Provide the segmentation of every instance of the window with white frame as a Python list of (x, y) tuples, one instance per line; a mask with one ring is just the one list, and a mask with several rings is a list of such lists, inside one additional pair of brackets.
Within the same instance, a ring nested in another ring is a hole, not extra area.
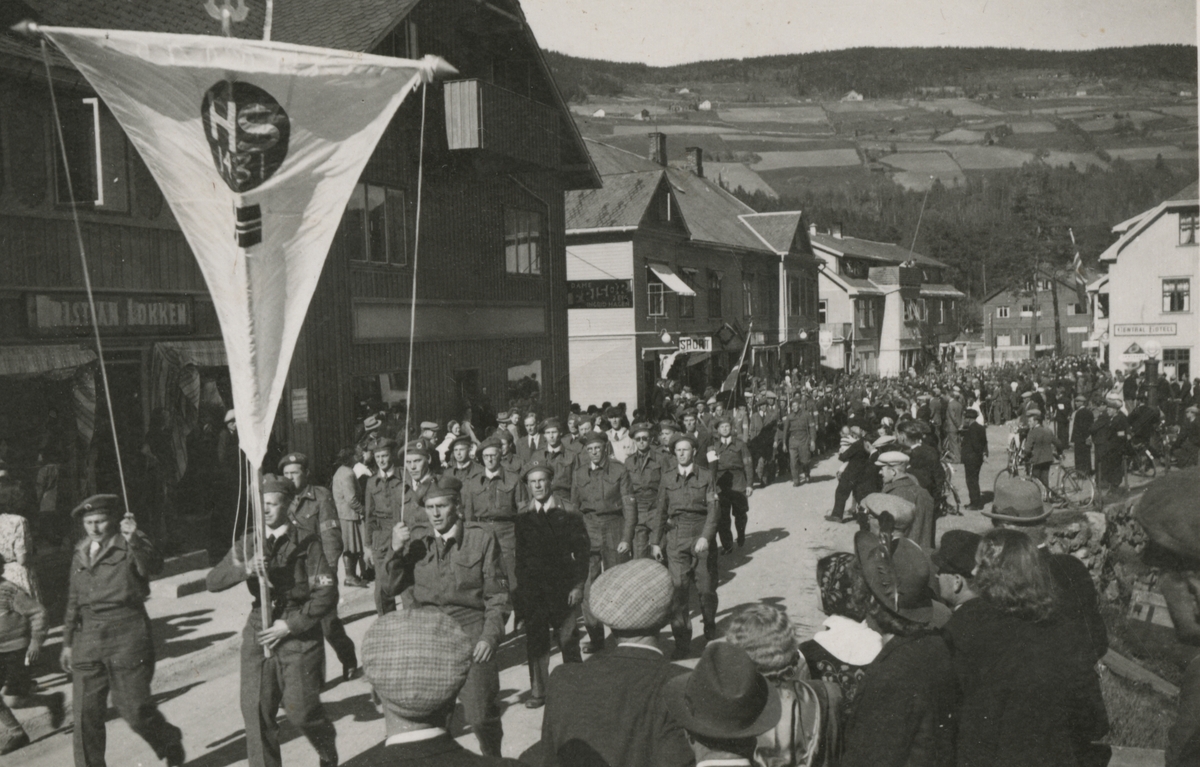
[(1001, 347), (1007, 347), (1011, 345), (1011, 335), (1000, 335), (995, 338), (996, 342), (996, 346)]
[(828, 300), (820, 300), (818, 303), (818, 322), (825, 325), (828, 321), (827, 317), (828, 315)]
[(722, 317), (722, 275), (720, 272), (709, 270), (707, 276), (708, 280), (707, 299), (707, 313), (710, 318), (718, 318)]
[(1200, 224), (1200, 213), (1194, 212), (1188, 213), (1181, 213), (1179, 217), (1179, 245), (1193, 245), (1197, 244), (1197, 229)]
[(940, 325), (946, 323), (946, 302), (936, 298), (934, 302), (936, 309), (936, 323)]
[[(1029, 345), (1030, 341), (1030, 336), (1028, 333), (1024, 333), (1021, 335), (1022, 341), (1022, 345)], [(1035, 345), (1042, 345), (1042, 334), (1038, 333), (1036, 336)]]
[(666, 317), (665, 299), (666, 287), (656, 276), (651, 273), (647, 279), (647, 314), (651, 317)]
[(1010, 317), (1010, 306), (997, 306), (996, 309), (996, 317), (1002, 319)]
[[(55, 144), (53, 153), (56, 170), (56, 203), (61, 204), (115, 212), (128, 212), (130, 208), (128, 186), (128, 155), (125, 135), (116, 120), (97, 97), (63, 101), (60, 111), (63, 143), (63, 151)], [(64, 149), (70, 173), (70, 185), (62, 157)]]
[(1162, 280), (1162, 312), (1169, 313), (1190, 312), (1190, 278), (1169, 278)]
[(1083, 304), (1076, 302), (1072, 302), (1067, 304), (1067, 312), (1068, 316), (1078, 316), (1086, 314), (1086, 310)]
[[(682, 318), (695, 318), (695, 296), (678, 295), (678, 304), (679, 316)], [(680, 276), (688, 286), (695, 290), (698, 284), (698, 271), (695, 269), (684, 268), (679, 270)]]
[(505, 208), (505, 259), (506, 271), (511, 274), (530, 275), (541, 275), (541, 260), (545, 227), (544, 216), (539, 213), (513, 208)]

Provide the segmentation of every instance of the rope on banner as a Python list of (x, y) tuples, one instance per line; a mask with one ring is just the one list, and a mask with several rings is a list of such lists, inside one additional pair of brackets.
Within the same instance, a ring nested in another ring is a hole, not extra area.
[[(71, 208), (73, 224), (79, 250), (82, 272), (105, 397), (120, 483), (121, 495), (127, 519), (134, 517), (129, 500), (106, 366), (102, 344), (97, 313), (84, 240), (82, 236), (81, 225), (76, 206), (72, 203)], [(45, 68), (55, 126), (55, 133), (59, 144), (68, 194), (72, 202), (76, 200), (68, 156), (53, 81), (46, 40), (42, 37), (40, 44), (42, 57)]]

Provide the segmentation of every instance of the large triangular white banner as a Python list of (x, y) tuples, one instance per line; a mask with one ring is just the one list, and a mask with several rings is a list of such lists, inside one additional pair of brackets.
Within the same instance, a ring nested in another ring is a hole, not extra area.
[(89, 81), (127, 133), (160, 186), (197, 259), (215, 303), (229, 363), (241, 447), (254, 468), (260, 468), (298, 336), (329, 249), (350, 194), (386, 126), (405, 97), (443, 63), (433, 57), (415, 61), (279, 43), (221, 37), (52, 27), (39, 27)]

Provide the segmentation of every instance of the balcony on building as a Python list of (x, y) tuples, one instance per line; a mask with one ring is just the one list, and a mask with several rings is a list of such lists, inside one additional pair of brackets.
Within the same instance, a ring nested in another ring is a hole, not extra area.
[(541, 169), (558, 169), (560, 162), (560, 123), (558, 115), (553, 108), (480, 79), (468, 79), (448, 82), (444, 84), (444, 101), (446, 117), (446, 133), (449, 149), (453, 152), (473, 153), (480, 159), (494, 165), (501, 172)]

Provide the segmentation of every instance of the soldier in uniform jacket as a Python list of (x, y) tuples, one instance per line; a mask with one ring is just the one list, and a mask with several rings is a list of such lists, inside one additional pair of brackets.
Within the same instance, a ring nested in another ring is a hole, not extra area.
[(661, 558), (661, 551), (650, 546), (651, 532), (658, 528), (661, 511), (657, 504), (662, 475), (671, 468), (671, 463), (666, 460), (660, 452), (651, 447), (653, 428), (651, 424), (642, 422), (633, 425), (630, 431), (636, 448), (634, 453), (625, 459), (624, 464), (631, 479), (637, 512), (637, 520), (633, 543), (633, 558)]
[[(245, 582), (254, 601), (244, 629), (241, 651), (241, 704), (246, 733), (247, 756), (250, 767), (278, 767), (282, 765), (277, 715), (281, 703), (291, 724), (305, 735), (318, 753), (320, 767), (337, 767), (336, 730), (325, 714), (319, 696), (325, 665), (321, 621), (336, 610), (338, 595), (335, 572), (325, 558), (321, 539), (288, 524), (287, 509), (292, 498), (293, 484), (281, 478), (269, 478), (263, 481), (263, 505), (266, 528), (263, 551), (257, 551), (249, 535), (238, 541), (205, 579), (208, 591), (220, 592)], [(269, 583), (271, 626), (263, 627), (258, 579), (266, 577)], [(270, 649), (270, 657), (264, 657), (264, 648)]]
[(117, 523), (119, 496), (104, 494), (88, 497), (73, 510), (72, 517), (81, 521), (86, 535), (73, 552), (63, 628), (63, 645), (59, 664), (73, 679), (74, 754), (76, 767), (105, 767), (107, 700), (111, 689), (116, 710), (168, 765), (183, 765), (185, 757), (180, 730), (168, 722), (149, 699), (155, 661), (151, 625), (144, 604), (149, 595), (149, 578), (161, 571), (163, 560), (150, 539), (138, 529), (132, 514)]
[(693, 457), (698, 449), (697, 441), (690, 435), (684, 434), (677, 437), (674, 444), (677, 465), (665, 475), (661, 484), (658, 505), (662, 511), (660, 525), (652, 537), (652, 544), (663, 547), (672, 581), (674, 594), (672, 604), (671, 625), (675, 643), (674, 659), (686, 658), (690, 650), (691, 628), (689, 609), (691, 584), (694, 580), (699, 597), (705, 638), (710, 641), (716, 637), (716, 625), (718, 570), (714, 539), (718, 516), (718, 499), (716, 479), (712, 471), (695, 465)]
[(514, 525), (520, 507), (525, 500), (525, 489), (519, 475), (502, 467), (501, 462), (502, 446), (500, 440), (489, 438), (480, 445), (479, 452), (483, 461), (483, 471), (464, 482), (461, 489), (462, 515), (466, 521), (478, 523), (495, 535), (500, 546), (502, 563), (510, 589), (515, 589), (517, 584), (515, 530)]
[(523, 466), (523, 462), (520, 456), (517, 454), (515, 444), (516, 438), (509, 430), (499, 429), (493, 436), (499, 440), (502, 446), (500, 454), (500, 464), (505, 470), (510, 472), (519, 476)]
[(471, 457), (473, 442), (469, 436), (464, 435), (457, 438), (451, 443), (449, 459), (443, 473), (448, 476), (452, 476), (464, 483), (473, 476), (482, 473), (482, 466)]
[(503, 733), (498, 702), (499, 674), (495, 653), (504, 635), (506, 618), (511, 612), (510, 594), (502, 563), (499, 542), (483, 524), (461, 519), (461, 482), (445, 476), (429, 486), (424, 495), (425, 513), (414, 525), (399, 523), (392, 529), (392, 555), (385, 572), (394, 592), (405, 594), (405, 603), (418, 607), (435, 607), (456, 621), (475, 644), (473, 662), (460, 695), (467, 724), (472, 727), (484, 756), (499, 756)]
[[(288, 510), (288, 519), (306, 538), (311, 535), (317, 535), (321, 541), (326, 561), (335, 572), (343, 550), (341, 527), (332, 494), (327, 488), (309, 484), (308, 457), (301, 453), (290, 453), (279, 462), (280, 473), (296, 487), (296, 494)], [(343, 667), (343, 680), (348, 681), (353, 678), (357, 665), (357, 657), (353, 642), (346, 633), (344, 626), (335, 609), (321, 621), (322, 631)]]
[(577, 465), (578, 453), (572, 450), (562, 439), (563, 432), (560, 420), (551, 416), (543, 421), (541, 427), (542, 435), (541, 446), (533, 453), (530, 461), (549, 465), (553, 468), (552, 493), (562, 503), (570, 500), (573, 475), (574, 469)]
[[(591, 544), (588, 580), (585, 593), (600, 573), (615, 566), (626, 559), (631, 548), (637, 519), (631, 479), (624, 466), (610, 459), (608, 438), (602, 432), (588, 432), (584, 437), (586, 461), (574, 470), (571, 503), (583, 513)], [(585, 603), (584, 616), (589, 636), (589, 645), (584, 648), (584, 652), (596, 652), (604, 647), (604, 627), (592, 616)]]
[(719, 518), (717, 533), (723, 554), (732, 553), (734, 540), (731, 518), (736, 531), (737, 546), (744, 546), (749, 506), (748, 499), (753, 493), (754, 471), (753, 461), (746, 443), (732, 434), (732, 423), (728, 416), (723, 416), (715, 421), (717, 434), (708, 448), (709, 468), (715, 471), (719, 497)]
[(807, 481), (811, 479), (811, 468), (810, 464), (815, 447), (816, 426), (811, 414), (802, 404), (798, 398), (791, 401), (789, 414), (783, 419), (777, 440), (788, 453), (791, 479), (793, 486), (800, 486), (802, 477)]
[(699, 466), (707, 466), (706, 450), (712, 434), (703, 424), (695, 409), (686, 409), (681, 416), (682, 424), (682, 431), (695, 439), (698, 446), (698, 452), (694, 459)]
[(531, 691), (525, 707), (536, 708), (544, 705), (552, 635), (560, 648), (564, 663), (582, 662), (578, 624), (589, 567), (590, 542), (582, 515), (567, 502), (561, 501), (551, 492), (555, 471), (551, 464), (534, 461), (525, 470), (524, 477), (529, 497), (515, 520), (518, 585), (512, 589), (515, 609), (525, 620), (526, 645)]

